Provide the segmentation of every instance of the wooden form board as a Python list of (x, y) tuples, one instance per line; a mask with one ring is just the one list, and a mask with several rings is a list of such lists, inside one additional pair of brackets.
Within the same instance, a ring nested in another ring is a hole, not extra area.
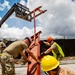
[[(31, 59), (31, 64), (28, 64), (27, 71), (27, 75), (40, 75), (40, 65), (38, 64), (37, 63), (33, 58), (29, 56), (30, 57), (28, 57), (30, 61)], [(37, 59), (40, 54), (40, 44), (38, 43), (40, 38), (40, 36), (39, 34), (37, 40), (36, 38), (36, 42), (37, 44), (32, 48), (31, 52), (33, 52), (36, 57), (37, 57)]]

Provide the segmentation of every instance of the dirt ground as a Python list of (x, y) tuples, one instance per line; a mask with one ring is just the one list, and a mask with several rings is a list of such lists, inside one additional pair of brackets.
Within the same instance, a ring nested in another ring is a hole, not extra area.
[(75, 56), (67, 56), (69, 57), (64, 57), (63, 60), (75, 60)]
[[(75, 71), (75, 57), (74, 56), (72, 57), (65, 57), (61, 62), (60, 67), (65, 68), (69, 68), (71, 70)], [(26, 65), (16, 64), (15, 65), (15, 69), (16, 75), (27, 75), (27, 63)], [(47, 75), (42, 71), (41, 71), (41, 75)], [(1, 75), (1, 64), (0, 66), (0, 75)]]

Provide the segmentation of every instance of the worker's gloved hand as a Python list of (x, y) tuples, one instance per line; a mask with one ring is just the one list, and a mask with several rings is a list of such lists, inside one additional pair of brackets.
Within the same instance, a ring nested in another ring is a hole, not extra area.
[(44, 42), (41, 40), (40, 39), (39, 44), (42, 44)]
[(31, 64), (31, 61), (28, 61), (28, 64)]
[(38, 58), (39, 60), (45, 56), (46, 55), (43, 51), (39, 57), (38, 55)]
[(37, 64), (40, 64), (40, 60), (38, 58), (37, 60)]
[(38, 62), (36, 63), (40, 65), (40, 62)]
[(43, 51), (41, 54), (42, 57), (46, 55)]

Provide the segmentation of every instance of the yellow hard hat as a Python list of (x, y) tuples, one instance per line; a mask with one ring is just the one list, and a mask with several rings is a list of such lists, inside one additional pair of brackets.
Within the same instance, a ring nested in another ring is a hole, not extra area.
[(41, 61), (41, 66), (43, 71), (49, 71), (54, 69), (58, 67), (59, 66), (59, 62), (55, 57), (48, 55), (47, 55), (43, 57)]

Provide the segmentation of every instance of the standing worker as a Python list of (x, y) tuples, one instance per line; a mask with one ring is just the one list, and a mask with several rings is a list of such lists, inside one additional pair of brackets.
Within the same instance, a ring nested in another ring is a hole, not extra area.
[(6, 43), (9, 41), (5, 38), (3, 38), (3, 39), (0, 43), (0, 55), (1, 55), (3, 51), (6, 47)]
[(0, 42), (0, 57), (3, 51), (5, 47), (6, 49), (6, 46), (4, 42)]
[[(14, 62), (14, 58), (15, 58), (20, 54), (21, 54), (24, 49), (29, 55), (31, 55), (32, 58), (38, 62), (40, 61), (34, 56), (34, 55), (28, 48), (30, 45), (32, 41), (30, 38), (27, 37), (23, 40), (25, 41), (21, 40), (23, 41), (16, 41), (12, 43), (6, 48), (4, 50), (1, 56), (1, 61), (2, 71), (2, 75), (15, 75), (15, 71)], [(30, 61), (27, 59), (26, 59), (26, 60)]]
[(62, 68), (58, 65), (60, 64), (58, 60), (54, 57), (49, 55), (44, 56), (41, 60), (41, 66), (43, 71), (48, 73), (48, 75), (75, 75), (75, 72), (70, 70), (71, 69), (66, 68)]
[(41, 53), (41, 57), (42, 55), (46, 55), (50, 53), (51, 52), (52, 52), (52, 56), (53, 56), (59, 60), (63, 58), (65, 56), (63, 51), (61, 47), (55, 42), (54, 41), (52, 37), (48, 37), (47, 40), (47, 42), (44, 42), (45, 44), (50, 46), (50, 48), (48, 48), (45, 52)]
[(1, 61), (1, 56), (3, 51), (6, 47), (6, 45), (2, 40), (0, 43), (0, 63)]

